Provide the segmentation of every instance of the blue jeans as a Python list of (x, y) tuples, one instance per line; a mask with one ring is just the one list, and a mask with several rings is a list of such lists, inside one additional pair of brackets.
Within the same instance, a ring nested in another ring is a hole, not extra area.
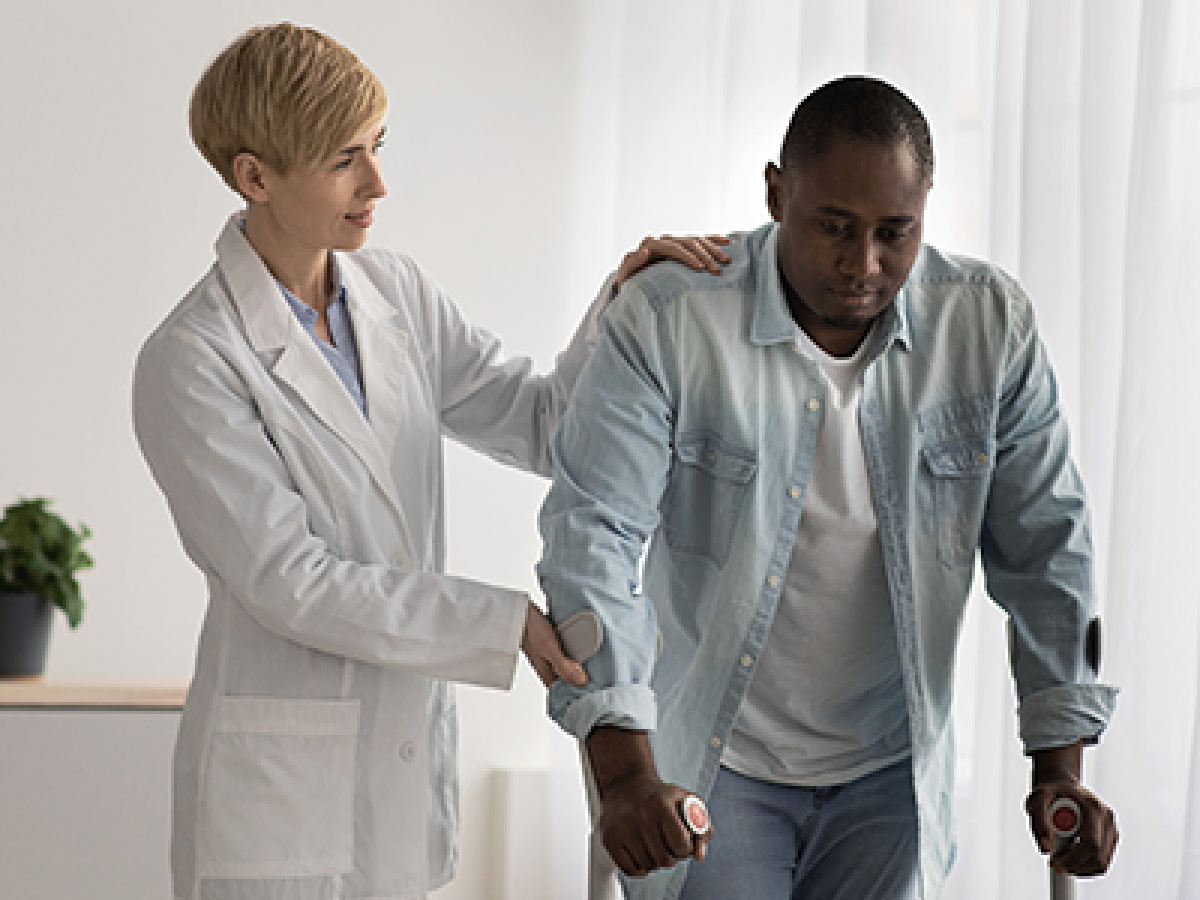
[(708, 805), (714, 825), (714, 835), (704, 863), (692, 863), (679, 900), (728, 900), (742, 897), (757, 900), (914, 900), (917, 896), (917, 820), (910, 759), (847, 784), (828, 788), (807, 788), (768, 783), (720, 768)]

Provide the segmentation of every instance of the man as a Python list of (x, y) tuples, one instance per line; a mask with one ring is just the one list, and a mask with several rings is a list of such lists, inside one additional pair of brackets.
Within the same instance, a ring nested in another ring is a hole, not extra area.
[[(660, 265), (631, 280), (606, 317), (605, 334), (556, 436), (556, 476), (540, 517), (545, 545), (539, 575), (565, 643), (588, 670), (585, 688), (558, 682), (550, 691), (551, 715), (586, 744), (602, 810), (595, 827), (633, 898), (936, 898), (953, 859), (951, 698), (955, 647), (979, 550), (990, 595), (1009, 615), (1021, 737), (1032, 762), (1031, 828), (1043, 852), (1051, 851), (1049, 806), (1057, 797), (1072, 797), (1082, 808), (1081, 839), (1051, 862), (1063, 871), (1089, 876), (1106, 870), (1117, 838), (1112, 811), (1079, 783), (1081, 747), (1097, 740), (1112, 712), (1116, 691), (1097, 683), (1098, 650), (1086, 501), (1069, 450), (1054, 378), (1021, 286), (995, 267), (921, 246), (922, 221), (934, 163), (928, 124), (913, 102), (888, 84), (869, 78), (844, 78), (819, 88), (799, 105), (766, 183), (772, 224), (733, 239), (730, 265), (715, 279)], [(692, 792), (707, 800), (714, 827), (690, 834), (679, 808)]]

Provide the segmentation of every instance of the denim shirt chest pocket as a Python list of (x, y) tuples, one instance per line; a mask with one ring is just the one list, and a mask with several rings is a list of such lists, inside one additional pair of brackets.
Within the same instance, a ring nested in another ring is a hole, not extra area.
[(712, 431), (702, 430), (679, 435), (675, 443), (673, 464), (662, 505), (664, 533), (667, 542), (675, 551), (700, 554), (721, 567), (727, 561), (738, 519), (758, 468), (755, 453), (734, 446)]
[(943, 565), (954, 568), (972, 565), (978, 547), (996, 453), (996, 443), (991, 424), (990, 398), (980, 396), (946, 403), (920, 414), (923, 467), (932, 484), (938, 557)]

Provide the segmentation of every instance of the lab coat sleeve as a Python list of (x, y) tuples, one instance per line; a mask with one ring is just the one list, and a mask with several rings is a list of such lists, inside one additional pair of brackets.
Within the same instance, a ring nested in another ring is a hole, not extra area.
[(553, 370), (544, 375), (534, 373), (531, 360), (525, 357), (505, 358), (499, 339), (486, 330), (469, 324), (451, 299), (434, 285), (430, 326), (437, 351), (437, 377), (442, 423), (447, 435), (500, 462), (548, 477), (552, 474), (551, 441), (580, 374), (592, 352), (599, 333), (599, 321), (613, 294), (613, 275), (601, 287), (567, 347), (558, 354)]
[(265, 628), (305, 646), (383, 666), (402, 668), (429, 677), (501, 688), (511, 687), (528, 604), (527, 595), (460, 578), (405, 568), (398, 564), (369, 564), (338, 556), (310, 527), (307, 505), (274, 446), (243, 377), (220, 350), (191, 329), (174, 328), (153, 336), (140, 355), (134, 375), (134, 424), (139, 445), (169, 505), (185, 550), (208, 576), (219, 581)]
[(1017, 689), (1020, 731), (1026, 753), (1081, 741), (1095, 742), (1105, 728), (1115, 705), (1116, 689), (1097, 682), (1098, 674), (1087, 654), (1088, 630), (1096, 615), (1089, 514), (1083, 483), (1070, 456), (1066, 423), (1062, 417), (1054, 374), (1035, 326), (1032, 307), (1024, 293), (1014, 283), (1010, 299), (1010, 328), (996, 430), (996, 461), (981, 541), (981, 555), (989, 593), (1010, 617), (1010, 664)]

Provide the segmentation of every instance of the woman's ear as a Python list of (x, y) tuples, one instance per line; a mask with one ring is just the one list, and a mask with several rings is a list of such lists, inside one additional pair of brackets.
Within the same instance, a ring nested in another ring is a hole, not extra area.
[(233, 162), (233, 171), (234, 179), (240, 191), (247, 200), (255, 202), (262, 202), (269, 199), (269, 192), (264, 177), (264, 167), (258, 158), (248, 152), (242, 152), (237, 155)]

